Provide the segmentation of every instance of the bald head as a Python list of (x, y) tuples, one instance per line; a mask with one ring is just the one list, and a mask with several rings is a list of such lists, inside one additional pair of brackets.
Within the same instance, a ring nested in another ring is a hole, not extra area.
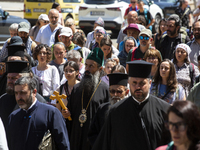
[(136, 25), (138, 14), (136, 11), (131, 11), (128, 13), (127, 20), (128, 24), (135, 23)]
[(58, 10), (54, 9), (50, 9), (49, 14), (48, 13), (49, 20), (51, 25), (57, 25), (59, 17), (59, 13)]

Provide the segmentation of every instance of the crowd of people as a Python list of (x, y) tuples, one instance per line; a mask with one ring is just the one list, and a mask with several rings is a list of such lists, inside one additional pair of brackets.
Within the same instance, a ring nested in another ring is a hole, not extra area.
[(144, 1), (130, 0), (130, 4), (125, 13), (124, 18), (128, 24), (121, 29), (118, 35), (116, 48), (104, 27), (104, 20), (100, 17), (95, 21), (93, 30), (86, 35), (82, 30), (76, 28), (75, 21), (71, 17), (64, 22), (60, 10), (59, 3), (54, 3), (48, 14), (41, 14), (38, 18), (36, 25), (31, 28), (26, 22), (12, 24), (9, 29), (11, 38), (7, 39), (0, 53), (0, 150), (34, 150), (38, 149), (83, 150), (128, 150), (132, 149), (139, 150), (200, 150), (200, 82), (200, 15), (200, 0), (196, 10), (192, 13), (187, 0), (182, 0), (174, 14), (160, 20), (158, 31), (152, 34), (152, 26), (155, 21), (149, 11), (144, 9)]

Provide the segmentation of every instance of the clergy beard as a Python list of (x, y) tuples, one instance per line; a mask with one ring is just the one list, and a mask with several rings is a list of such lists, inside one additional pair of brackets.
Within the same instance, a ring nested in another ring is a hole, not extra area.
[(14, 84), (10, 83), (6, 85), (6, 93), (10, 95), (14, 95)]
[[(17, 100), (17, 102), (20, 108), (23, 109), (27, 110), (32, 104), (33, 103), (33, 99), (31, 95), (32, 95), (32, 91), (28, 99), (25, 100), (21, 99)], [(24, 103), (22, 104), (19, 103)]]
[[(148, 93), (144, 93), (142, 90), (138, 89), (134, 91), (135, 92), (130, 94), (134, 97), (134, 98), (140, 102), (142, 102), (146, 97)], [(142, 92), (140, 94), (136, 94), (136, 92)]]
[(123, 98), (115, 96), (113, 96), (110, 101), (111, 105), (113, 105), (117, 102), (123, 99)]
[(80, 91), (83, 91), (84, 89), (84, 95), (85, 93), (87, 97), (88, 96), (92, 95), (93, 92), (99, 82), (100, 72), (98, 71), (96, 71), (94, 75), (89, 72), (90, 71), (85, 71), (83, 78), (81, 80), (79, 88), (80, 88)]

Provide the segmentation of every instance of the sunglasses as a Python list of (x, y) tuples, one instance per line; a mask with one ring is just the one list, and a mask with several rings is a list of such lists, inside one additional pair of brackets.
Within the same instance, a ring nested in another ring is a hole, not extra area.
[(131, 3), (135, 4), (137, 2), (135, 1), (131, 1)]
[(43, 20), (44, 23), (49, 23), (49, 21), (47, 21)]
[(113, 90), (109, 90), (111, 94), (116, 94), (114, 93), (121, 94), (122, 94), (123, 91), (121, 90), (117, 90), (111, 89)]
[(141, 40), (145, 39), (143, 40), (148, 40), (151, 39), (147, 36), (139, 36), (139, 39)]

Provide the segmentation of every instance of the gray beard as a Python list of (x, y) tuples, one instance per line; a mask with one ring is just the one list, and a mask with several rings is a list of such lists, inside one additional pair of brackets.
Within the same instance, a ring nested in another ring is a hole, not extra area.
[(10, 95), (14, 95), (14, 89), (10, 87), (7, 85), (6, 86), (6, 93)]
[(95, 91), (94, 90), (97, 86), (99, 82), (100, 74), (100, 72), (98, 71), (94, 73), (96, 74), (92, 75), (91, 73), (88, 75), (84, 75), (82, 79), (81, 80), (79, 88), (81, 92), (82, 91), (84, 90), (84, 94), (87, 96), (93, 95), (91, 94)]

